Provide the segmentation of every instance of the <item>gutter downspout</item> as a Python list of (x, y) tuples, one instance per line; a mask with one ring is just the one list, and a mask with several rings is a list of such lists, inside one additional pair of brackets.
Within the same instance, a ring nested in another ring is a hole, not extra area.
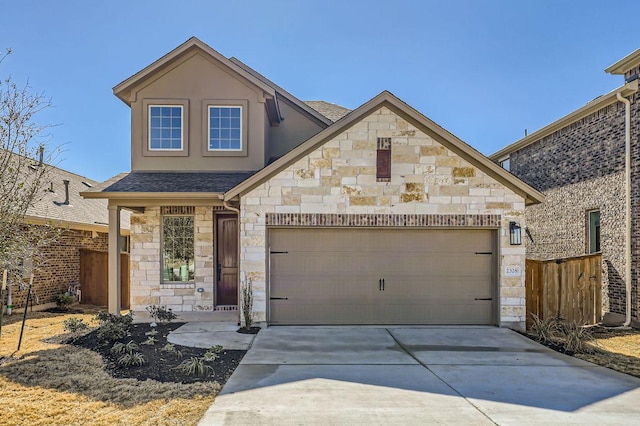
[(626, 302), (626, 318), (622, 327), (629, 327), (631, 323), (631, 283), (632, 279), (631, 260), (631, 171), (630, 161), (631, 157), (631, 131), (630, 101), (621, 95), (621, 91), (616, 94), (617, 99), (625, 104), (625, 189), (626, 195), (625, 218), (625, 280)]
[[(237, 236), (238, 240), (237, 247), (237, 252), (238, 272), (240, 272), (240, 249), (241, 251), (240, 242), (240, 209), (236, 208), (229, 205), (227, 200), (225, 200), (223, 194), (218, 197), (223, 201), (223, 205), (226, 209), (237, 213)], [(241, 283), (240, 277), (240, 273), (237, 274), (238, 304), (240, 305)], [(238, 319), (238, 325), (241, 326), (241, 317), (242, 313), (241, 310), (241, 306), (239, 306), (238, 312), (239, 316)]]

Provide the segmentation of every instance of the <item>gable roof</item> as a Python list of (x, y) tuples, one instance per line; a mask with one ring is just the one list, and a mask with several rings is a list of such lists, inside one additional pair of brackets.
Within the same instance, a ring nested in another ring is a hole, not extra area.
[(628, 83), (612, 91), (607, 94), (594, 99), (582, 107), (546, 126), (511, 144), (490, 155), (489, 158), (497, 162), (511, 153), (526, 147), (551, 134), (613, 103), (618, 102), (616, 94), (620, 92), (622, 96), (628, 96), (638, 90), (638, 80)]
[(337, 121), (346, 115), (351, 112), (351, 110), (336, 104), (323, 101), (305, 101), (303, 102), (329, 119), (334, 122)]
[(225, 201), (245, 193), (267, 180), (288, 166), (333, 138), (381, 107), (387, 107), (423, 132), (434, 138), (438, 142), (501, 183), (522, 196), (527, 204), (535, 204), (544, 200), (545, 196), (513, 175), (467, 144), (389, 92), (384, 90), (378, 95), (350, 113), (342, 119), (309, 139), (232, 189), (225, 193)]
[[(26, 211), (25, 220), (29, 223), (41, 224), (51, 223), (55, 226), (67, 227), (73, 229), (108, 232), (108, 202), (104, 200), (88, 200), (81, 197), (80, 192), (100, 184), (96, 181), (85, 177), (45, 163), (38, 166), (38, 161), (13, 153), (9, 155), (19, 158), (23, 165), (20, 168), (20, 178), (24, 181), (32, 180), (28, 173), (44, 167), (41, 184), (43, 188), (37, 193), (33, 202)], [(129, 229), (130, 212), (123, 212), (121, 218), (121, 228)], [(69, 182), (69, 199), (67, 204), (65, 190), (65, 180)]]
[(134, 86), (157, 71), (169, 65), (188, 51), (197, 50), (209, 56), (233, 72), (264, 91), (269, 97), (275, 97), (275, 92), (274, 88), (236, 64), (196, 37), (191, 37), (185, 42), (149, 65), (117, 85), (113, 89), (113, 93), (124, 102), (130, 106), (130, 100), (127, 95), (128, 91)]

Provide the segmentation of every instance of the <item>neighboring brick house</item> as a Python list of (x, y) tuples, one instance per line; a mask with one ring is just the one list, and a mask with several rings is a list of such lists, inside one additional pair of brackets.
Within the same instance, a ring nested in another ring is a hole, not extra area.
[[(606, 69), (608, 73), (624, 75), (625, 83), (611, 92), (595, 99), (581, 108), (493, 154), (490, 158), (501, 164), (515, 175), (546, 195), (546, 202), (527, 207), (527, 256), (536, 259), (564, 258), (601, 251), (603, 259), (603, 311), (626, 314), (626, 281), (631, 271), (631, 316), (639, 319), (640, 302), (638, 288), (638, 257), (640, 253), (640, 222), (637, 217), (640, 198), (640, 105), (637, 92), (640, 55), (639, 50)], [(626, 216), (625, 158), (626, 132), (625, 103), (619, 100), (618, 94), (629, 102), (630, 123), (631, 199), (631, 229), (627, 231)], [(626, 248), (625, 237), (628, 232), (631, 236), (631, 262), (628, 267), (625, 260)]]
[[(120, 209), (131, 209), (131, 309), (138, 312), (153, 304), (166, 305), (176, 311), (238, 311), (241, 285), (252, 281), (256, 320), (276, 324), (486, 324), (524, 329), (525, 316), (524, 281), (525, 250), (510, 239), (510, 223), (524, 224), (524, 208), (545, 197), (388, 92), (383, 92), (353, 111), (323, 101), (305, 103), (239, 61), (226, 58), (194, 37), (114, 88), (114, 93), (132, 109), (132, 170), (82, 193), (85, 198), (109, 198), (111, 239), (116, 242)], [(119, 296), (117, 243), (110, 246), (109, 310), (119, 311)]]
[[(28, 210), (25, 218), (26, 226), (49, 226), (56, 229), (57, 237), (54, 243), (43, 247), (39, 255), (39, 264), (34, 270), (34, 278), (32, 292), (32, 304), (37, 307), (45, 308), (54, 305), (56, 296), (67, 291), (70, 284), (78, 284), (80, 280), (80, 249), (108, 251), (108, 216), (107, 203), (103, 200), (87, 200), (79, 196), (80, 192), (98, 184), (98, 182), (53, 166), (45, 165), (39, 166), (34, 160), (34, 167), (47, 167), (43, 188), (38, 200)], [(27, 293), (25, 286), (20, 286), (13, 284), (12, 289), (12, 308), (19, 310), (24, 307)], [(121, 234), (126, 239), (129, 232), (129, 212), (123, 214), (123, 228)]]

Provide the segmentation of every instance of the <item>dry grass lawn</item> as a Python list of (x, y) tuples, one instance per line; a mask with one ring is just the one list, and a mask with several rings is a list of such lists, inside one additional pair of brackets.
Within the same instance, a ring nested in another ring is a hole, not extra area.
[(638, 377), (640, 377), (640, 330), (627, 330), (629, 331), (611, 329), (613, 330), (601, 330), (593, 334), (596, 339), (596, 347), (599, 351), (593, 354), (577, 354), (576, 357), (625, 373)]
[(219, 387), (216, 383), (197, 383), (193, 384), (163, 383), (149, 380), (142, 382), (132, 379), (114, 379), (104, 369), (102, 358), (92, 351), (75, 346), (55, 343), (65, 337), (63, 321), (70, 317), (83, 318), (85, 322), (92, 323), (93, 314), (52, 314), (29, 312), (20, 352), (16, 352), (21, 324), (22, 314), (4, 318), (0, 340), (0, 425), (111, 425), (116, 424), (139, 425), (183, 425), (196, 424), (213, 401)]

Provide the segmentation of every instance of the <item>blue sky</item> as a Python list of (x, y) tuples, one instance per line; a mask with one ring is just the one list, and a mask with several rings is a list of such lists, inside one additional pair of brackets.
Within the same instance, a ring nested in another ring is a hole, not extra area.
[(561, 0), (444, 0), (239, 1), (68, 1), (0, 0), (0, 48), (11, 47), (14, 53), (0, 65), (0, 76), (12, 75), (19, 83), (28, 80), (34, 91), (44, 91), (56, 106), (40, 116), (39, 121), (60, 124), (52, 130), (54, 144), (64, 145), (61, 167), (99, 181), (130, 169), (130, 120), (128, 107), (113, 95), (111, 88), (194, 35), (224, 55), (235, 56), (303, 100), (324, 100), (354, 108), (387, 89), (486, 155), (522, 137), (525, 128), (532, 132), (624, 83), (622, 77), (605, 74), (603, 69), (639, 47), (634, 17), (640, 16), (639, 1)]

